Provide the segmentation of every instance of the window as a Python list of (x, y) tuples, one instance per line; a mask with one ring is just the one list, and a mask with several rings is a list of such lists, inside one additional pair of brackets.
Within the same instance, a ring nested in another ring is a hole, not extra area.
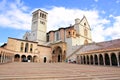
[(56, 34), (56, 40), (59, 40), (59, 31), (57, 31)]
[(86, 26), (86, 23), (84, 23), (84, 26)]
[(39, 22), (44, 25), (45, 25), (45, 22), (41, 21)]
[(84, 30), (84, 35), (87, 36), (88, 34), (87, 30), (85, 28)]
[(33, 44), (31, 44), (30, 47), (30, 52), (32, 53), (33, 48)]
[(42, 17), (42, 13), (40, 13), (40, 17)]
[(45, 18), (46, 20), (46, 16), (45, 14)]
[(70, 36), (70, 32), (69, 30), (69, 34)]
[(20, 51), (23, 52), (24, 43), (22, 41), (21, 46), (21, 47)]
[(28, 52), (28, 46), (29, 46), (27, 42), (25, 45), (25, 52)]
[(73, 34), (74, 36), (74, 31)]
[(35, 20), (38, 16), (38, 14), (36, 12), (33, 16), (34, 19), (35, 17)]
[(49, 42), (49, 34), (47, 34), (47, 42)]
[(28, 37), (26, 37), (25, 40), (28, 40)]
[(88, 42), (86, 39), (84, 42), (85, 45), (89, 43)]
[(44, 14), (42, 14), (42, 18), (44, 18)]

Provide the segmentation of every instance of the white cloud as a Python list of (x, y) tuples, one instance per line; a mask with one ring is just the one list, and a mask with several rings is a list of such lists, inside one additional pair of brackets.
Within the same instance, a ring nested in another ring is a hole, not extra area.
[[(55, 30), (61, 27), (67, 27), (71, 24), (74, 24), (74, 19), (76, 18), (80, 18), (80, 19), (85, 15), (88, 20), (89, 23), (91, 28), (92, 28), (92, 35), (93, 41), (95, 41), (97, 42), (106, 40), (107, 37), (110, 37), (112, 39), (120, 38), (120, 20), (120, 16), (113, 16), (112, 14), (108, 17), (113, 18), (114, 18), (115, 22), (113, 22), (107, 19), (102, 17), (100, 14), (101, 12), (97, 10), (87, 10), (75, 9), (71, 9), (63, 7), (55, 7), (55, 6), (53, 7), (48, 9), (46, 8), (39, 8), (45, 10), (47, 13), (48, 11), (48, 23), (47, 27), (48, 29), (47, 31), (51, 30)], [(0, 6), (1, 4), (2, 8), (0, 8), (0, 27), (9, 27), (19, 29), (30, 30), (31, 22), (31, 18), (32, 16), (31, 11), (27, 10), (30, 8), (26, 6), (25, 6), (23, 2), (20, 1), (22, 0), (16, 0), (14, 3), (12, 2), (7, 3), (6, 0), (2, 0), (0, 3)], [(109, 25), (110, 23), (113, 24), (109, 27), (104, 26), (106, 25)], [(105, 14), (104, 10), (102, 13)], [(97, 1), (99, 0), (94, 0)]]
[(4, 44), (3, 42), (0, 42), (0, 46)]
[(48, 12), (48, 31), (50, 30), (57, 29), (61, 27), (67, 27), (71, 24), (74, 24), (74, 19), (76, 18), (80, 18), (80, 20), (83, 16), (84, 14), (87, 18), (89, 23), (91, 28), (92, 28), (92, 32), (93, 40), (97, 42), (102, 41), (106, 40), (105, 39), (104, 34), (104, 25), (110, 23), (110, 21), (106, 19), (103, 19), (101, 16), (100, 18), (99, 11), (95, 10), (87, 10), (73, 9), (69, 9), (62, 7), (53, 7), (53, 8), (48, 10), (46, 9), (44, 10)]
[(98, 2), (98, 0), (93, 0), (96, 2)]
[(9, 27), (18, 29), (22, 29), (26, 30), (30, 29), (31, 16), (29, 15), (32, 15), (28, 13), (25, 11), (29, 8), (25, 6), (24, 7), (23, 2), (20, 1), (22, 0), (15, 0), (14, 4), (13, 2), (8, 2), (7, 4), (6, 0), (4, 0), (1, 2), (0, 3), (1, 4), (3, 8), (1, 9), (0, 10), (1, 11), (0, 14), (0, 19), (1, 17), (0, 22), (0, 26), (5, 27)]
[(120, 2), (120, 0), (116, 0), (116, 3), (119, 4)]
[(120, 38), (120, 16), (115, 16), (117, 17), (113, 16), (111, 16), (115, 19), (115, 23), (114, 21), (113, 26), (109, 27), (105, 30), (106, 34), (104, 35), (109, 36), (113, 39), (115, 39)]

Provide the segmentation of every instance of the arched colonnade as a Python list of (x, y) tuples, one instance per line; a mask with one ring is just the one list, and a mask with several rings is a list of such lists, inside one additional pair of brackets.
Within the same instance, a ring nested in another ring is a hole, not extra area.
[(0, 64), (5, 63), (13, 62), (14, 58), (14, 53), (11, 52), (6, 50), (7, 49), (4, 49), (0, 48)]
[(38, 62), (38, 55), (34, 55), (28, 54), (29, 55), (23, 54), (15, 54), (14, 57), (14, 62)]
[(83, 54), (77, 55), (77, 63), (82, 64), (94, 65), (98, 65), (111, 66), (120, 66), (120, 52), (107, 52), (109, 53), (104, 53), (90, 54)]

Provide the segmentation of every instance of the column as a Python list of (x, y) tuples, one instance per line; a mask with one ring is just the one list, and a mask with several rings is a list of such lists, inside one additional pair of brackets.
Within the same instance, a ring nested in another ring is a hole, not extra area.
[(85, 56), (86, 62), (85, 64), (87, 64), (87, 56)]
[(108, 54), (109, 55), (110, 65), (111, 66), (112, 66), (111, 57), (111, 56), (112, 55)]
[(100, 65), (99, 56), (99, 54), (97, 55), (98, 59), (98, 67)]
[(5, 55), (3, 53), (3, 57), (2, 61), (4, 64), (5, 60), (4, 62), (5, 58)]
[(95, 55), (91, 55), (93, 56), (93, 65), (95, 65)]
[(2, 63), (2, 55), (1, 53), (0, 63)]
[(81, 58), (79, 54), (79, 64), (81, 64)]
[(91, 58), (89, 54), (89, 65), (91, 65)]
[(104, 67), (105, 65), (105, 57), (102, 53), (103, 59)]
[(120, 65), (119, 62), (119, 53), (115, 53), (117, 58), (117, 62), (119, 68)]

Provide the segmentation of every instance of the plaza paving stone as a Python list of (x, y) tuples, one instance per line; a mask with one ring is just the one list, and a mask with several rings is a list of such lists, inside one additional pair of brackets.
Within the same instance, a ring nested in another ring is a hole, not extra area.
[(114, 67), (102, 66), (86, 65), (75, 64), (63, 63), (28, 63), (26, 62), (20, 63), (15, 62), (13, 63), (4, 64), (0, 65), (0, 80), (120, 80), (120, 67)]

